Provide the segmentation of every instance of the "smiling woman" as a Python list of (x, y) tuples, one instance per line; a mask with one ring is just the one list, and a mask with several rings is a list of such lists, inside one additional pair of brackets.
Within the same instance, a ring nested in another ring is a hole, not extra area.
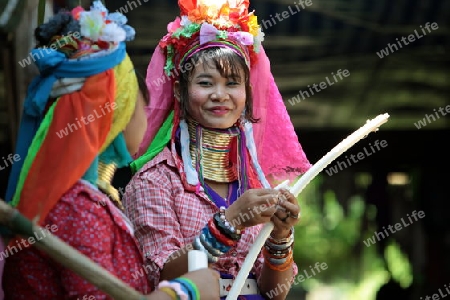
[[(297, 272), (292, 250), (293, 226), (298, 223), (299, 207), (293, 195), (285, 190), (281, 201), (281, 193), (271, 187), (270, 176), (284, 178), (301, 174), (310, 167), (296, 136), (270, 71), (270, 65), (261, 45), (262, 33), (254, 14), (248, 11), (248, 1), (178, 1), (182, 14), (167, 26), (169, 32), (161, 39), (148, 68), (147, 81), (152, 99), (148, 108), (149, 127), (137, 158), (131, 165), (135, 173), (124, 196), (124, 207), (133, 224), (143, 252), (153, 287), (157, 287), (164, 280), (175, 278), (187, 270), (188, 262), (187, 249), (191, 247), (206, 253), (211, 267), (221, 273), (221, 297), (225, 297), (263, 223), (273, 220), (275, 227), (266, 243), (266, 247), (249, 274), (240, 297), (247, 299), (263, 299), (263, 294), (292, 279)], [(285, 299), (287, 289), (279, 293), (275, 299)], [(297, 171), (287, 175), (286, 165)], [(293, 149), (291, 153), (281, 151), (284, 147)], [(254, 209), (266, 205), (264, 211)]]

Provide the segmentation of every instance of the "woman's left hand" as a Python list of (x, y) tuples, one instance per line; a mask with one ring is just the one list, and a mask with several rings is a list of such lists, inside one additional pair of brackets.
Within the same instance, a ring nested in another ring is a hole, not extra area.
[(271, 220), (274, 224), (274, 228), (271, 234), (272, 237), (276, 239), (281, 239), (286, 238), (290, 234), (291, 228), (295, 226), (299, 222), (300, 214), (300, 208), (298, 204), (297, 200), (292, 193), (285, 189), (281, 189), (279, 197), (279, 208), (272, 217)]

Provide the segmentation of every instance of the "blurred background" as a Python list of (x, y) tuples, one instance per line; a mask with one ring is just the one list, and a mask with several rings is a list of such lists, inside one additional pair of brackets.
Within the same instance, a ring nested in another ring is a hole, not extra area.
[[(390, 116), (389, 121), (338, 158), (301, 193), (302, 220), (296, 229), (295, 258), (300, 271), (288, 299), (304, 300), (377, 299), (418, 299), (450, 291), (450, 203), (449, 199), (450, 171), (448, 140), (450, 136), (450, 0), (346, 0), (274, 1), (258, 0), (251, 3), (265, 34), (263, 45), (271, 61), (273, 73), (302, 145), (311, 163), (315, 163), (343, 139), (370, 119), (387, 112)], [(14, 153), (15, 143), (26, 87), (36, 73), (35, 66), (22, 63), (34, 45), (33, 31), (37, 24), (37, 0), (0, 0), (0, 196), (4, 196), (10, 165), (7, 156)], [(136, 40), (128, 44), (128, 51), (138, 71), (145, 75), (151, 55), (160, 38), (166, 33), (166, 25), (179, 14), (176, 0), (105, 0), (108, 9), (124, 13), (137, 33)], [(47, 0), (46, 18), (60, 8), (72, 8), (80, 4), (87, 8), (91, 1)]]

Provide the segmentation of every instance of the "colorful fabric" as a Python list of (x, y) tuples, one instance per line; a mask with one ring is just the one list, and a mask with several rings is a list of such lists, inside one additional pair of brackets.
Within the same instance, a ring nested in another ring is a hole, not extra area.
[(164, 149), (170, 141), (172, 133), (173, 125), (174, 114), (173, 110), (163, 124), (145, 153), (132, 162), (130, 165), (132, 172), (135, 173), (145, 165), (149, 161), (153, 158)]
[[(98, 74), (112, 68), (123, 60), (126, 54), (125, 49), (125, 44), (121, 43), (117, 50), (106, 55), (86, 60), (68, 60), (64, 53), (50, 49), (33, 49), (30, 54), (34, 57), (40, 57), (35, 62), (40, 74), (32, 82), (28, 88), (27, 92), (27, 96), (24, 102), (23, 112), (18, 136), (16, 149), (15, 153), (19, 154), (22, 159), (13, 165), (9, 179), (6, 195), (6, 201), (12, 201), (21, 170), (31, 144), (44, 118), (44, 113), (53, 83), (59, 78), (65, 77), (69, 78), (86, 77)], [(67, 95), (60, 98), (66, 98), (70, 95)], [(75, 117), (70, 121), (75, 122)]]
[[(96, 180), (97, 156), (100, 151), (108, 146), (108, 151), (113, 159), (122, 161), (121, 167), (130, 162), (131, 158), (125, 147), (120, 147), (122, 155), (116, 151), (115, 143), (110, 147), (111, 143), (124, 128), (129, 121), (133, 112), (137, 94), (137, 80), (133, 72), (133, 66), (127, 55), (118, 66), (87, 79), (81, 91), (65, 95), (55, 102), (46, 115), (31, 145), (22, 170), (12, 204), (17, 206), (20, 212), (28, 218), (33, 219), (39, 216), (38, 223), (42, 221), (64, 192), (68, 190), (74, 183), (85, 175), (90, 178), (94, 184)], [(73, 132), (68, 132), (67, 128), (78, 123)], [(81, 121), (89, 116), (93, 116), (87, 124)], [(57, 135), (65, 129), (68, 134), (62, 137)], [(100, 90), (98, 86), (105, 87)]]
[[(47, 216), (43, 224), (49, 228), (58, 228), (52, 233), (85, 255), (136, 290), (146, 294), (150, 294), (150, 288), (143, 265), (142, 256), (130, 226), (122, 214), (107, 197), (85, 181), (78, 181), (73, 187), (63, 195)], [(92, 296), (96, 299), (113, 299), (71, 271), (56, 263), (44, 253), (33, 247), (29, 247), (11, 255), (6, 261), (3, 279), (3, 283), (6, 299), (33, 299), (37, 300), (60, 299), (81, 299)]]
[[(159, 283), (161, 270), (169, 257), (172, 253), (191, 243), (214, 213), (218, 212), (219, 208), (208, 197), (204, 192), (188, 192), (179, 175), (184, 170), (177, 165), (175, 149), (170, 150), (166, 148), (137, 172), (129, 183), (132, 188), (127, 190), (123, 198), (123, 202), (126, 212), (136, 230), (135, 234), (145, 258), (145, 263), (153, 289)], [(232, 249), (219, 260), (214, 266), (215, 270), (236, 276), (240, 269), (250, 248), (260, 231), (262, 225), (247, 228), (236, 248)], [(251, 272), (259, 276), (263, 265), (263, 258), (261, 254), (256, 261)], [(294, 263), (294, 273), (297, 274), (297, 267)]]

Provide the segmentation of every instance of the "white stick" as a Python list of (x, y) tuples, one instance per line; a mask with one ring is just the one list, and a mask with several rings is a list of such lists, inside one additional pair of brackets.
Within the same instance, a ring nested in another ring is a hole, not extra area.
[[(342, 141), (324, 156), (306, 172), (302, 176), (294, 185), (290, 190), (296, 198), (299, 194), (313, 178), (317, 175), (328, 165), (340, 155), (370, 133), (370, 132), (378, 130), (378, 127), (386, 122), (390, 115), (386, 113), (371, 120), (368, 120), (365, 125), (361, 127)], [(239, 297), (240, 292), (257, 257), (266, 240), (269, 236), (274, 226), (273, 222), (269, 222), (264, 225), (251, 248), (233, 285), (231, 288), (226, 300), (235, 300)], [(275, 188), (285, 187), (286, 181)]]
[(379, 126), (380, 126), (386, 122), (390, 114), (386, 114), (380, 115), (373, 119), (367, 121), (365, 125), (361, 127), (343, 140), (311, 167), (308, 171), (304, 173), (301, 177), (294, 185), (290, 191), (296, 198), (300, 193), (312, 179), (316, 176), (326, 167), (340, 155), (366, 136), (371, 132), (377, 130)]

